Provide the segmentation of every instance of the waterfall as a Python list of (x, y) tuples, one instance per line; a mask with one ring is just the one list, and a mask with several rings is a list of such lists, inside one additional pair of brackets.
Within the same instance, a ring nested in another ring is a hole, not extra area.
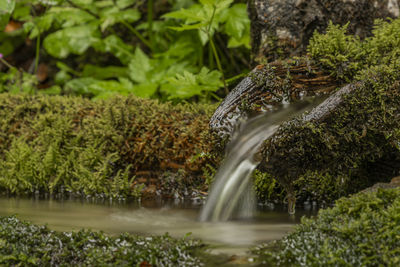
[(308, 108), (310, 103), (305, 101), (301, 101), (294, 104), (287, 105), (279, 110), (274, 112), (264, 113), (248, 120), (248, 121), (240, 126), (238, 131), (233, 136), (232, 140), (227, 147), (226, 156), (222, 164), (217, 172), (206, 203), (201, 211), (199, 220), (204, 221), (225, 221), (234, 218), (240, 218), (251, 217), (255, 208), (255, 197), (253, 191), (253, 184), (250, 177), (260, 161), (259, 150), (263, 142), (274, 134), (281, 123), (296, 115), (303, 113)]

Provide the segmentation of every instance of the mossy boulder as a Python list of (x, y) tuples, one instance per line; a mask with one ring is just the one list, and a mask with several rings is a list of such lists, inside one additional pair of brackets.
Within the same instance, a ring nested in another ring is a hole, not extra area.
[(137, 196), (141, 193), (184, 196), (194, 189), (204, 189), (206, 169), (214, 165), (215, 159), (211, 158), (214, 139), (208, 134), (208, 121), (214, 108), (212, 105), (175, 105), (132, 97), (118, 97), (96, 102), (77, 97), (51, 96), (36, 96), (0, 94), (0, 192), (14, 194), (49, 193), (70, 193), (104, 197), (120, 197)]
[(253, 253), (257, 254), (259, 266), (400, 266), (400, 188), (396, 189), (379, 189), (375, 192), (361, 193), (348, 198), (343, 198), (337, 201), (334, 207), (319, 211), (317, 218), (303, 218), (301, 224), (291, 233), (282, 239), (273, 243), (261, 245), (253, 249)]
[(261, 175), (257, 175), (256, 185), (259, 195), (263, 197), (281, 195), (285, 189), (291, 198), (313, 199), (331, 202), (339, 197), (361, 190), (378, 182), (386, 182), (399, 173), (400, 169), (399, 144), (399, 115), (400, 111), (399, 86), (399, 77), (400, 18), (388, 22), (376, 21), (372, 36), (363, 40), (348, 34), (348, 27), (330, 24), (326, 34), (315, 33), (310, 42), (307, 57), (293, 58), (257, 66), (247, 78), (242, 81), (220, 105), (211, 119), (211, 128), (222, 136), (229, 137), (238, 118), (265, 111), (273, 110), (283, 103), (298, 101), (306, 96), (321, 95), (331, 96), (309, 114), (283, 123), (277, 133), (266, 141), (263, 150), (263, 160), (259, 167), (265, 174), (266, 179), (260, 179)]
[(306, 192), (317, 198), (335, 195), (334, 199), (350, 192), (356, 192), (379, 181), (389, 181), (393, 177), (399, 174), (400, 168), (400, 77), (397, 70), (384, 66), (365, 71), (362, 81), (344, 87), (338, 91), (309, 113), (282, 124), (274, 136), (265, 141), (263, 149), (263, 160), (260, 165), (263, 170), (268, 172), (279, 181), (288, 192), (300, 194)]
[(396, 0), (323, 0), (319, 1), (311, 0), (250, 0), (248, 8), (251, 21), (251, 33), (253, 58), (258, 62), (265, 61), (269, 62), (293, 56), (305, 55), (309, 40), (315, 32), (324, 33), (330, 21), (334, 24), (339, 25), (349, 25), (349, 31), (352, 35), (356, 35), (362, 39), (370, 35), (374, 24), (374, 20), (379, 18), (384, 19), (398, 17), (400, 12), (400, 1)]

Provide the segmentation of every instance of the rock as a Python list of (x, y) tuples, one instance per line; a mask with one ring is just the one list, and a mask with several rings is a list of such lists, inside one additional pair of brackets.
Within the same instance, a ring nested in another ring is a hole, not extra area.
[(379, 188), (383, 189), (394, 188), (400, 187), (400, 176), (399, 176), (392, 178), (392, 179), (390, 183), (377, 183), (375, 184), (371, 187), (365, 189), (361, 192), (376, 192)]
[(216, 110), (210, 121), (210, 129), (222, 137), (230, 137), (239, 118), (245, 118), (256, 113), (273, 110), (279, 107), (284, 103), (293, 102), (302, 99), (307, 96), (313, 96), (331, 93), (340, 83), (327, 73), (318, 68), (312, 61), (306, 59), (292, 60), (290, 59), (285, 61), (277, 61), (273, 63), (265, 65), (259, 65), (253, 69), (251, 73), (239, 83), (223, 101)]
[[(311, 179), (316, 172), (321, 178), (317, 182), (321, 181), (325, 175), (329, 179), (323, 183), (333, 186), (329, 190), (349, 189), (346, 193), (359, 190), (376, 182), (387, 180), (400, 173), (400, 80), (390, 81), (386, 80), (387, 73), (382, 69), (375, 69), (375, 72), (367, 73), (362, 81), (344, 86), (309, 113), (284, 123), (273, 136), (265, 141), (263, 149), (263, 160), (260, 165), (262, 170), (268, 172), (280, 182), (288, 192), (298, 191), (308, 187), (316, 181)], [(332, 182), (338, 177), (343, 177), (338, 181)]]
[(290, 56), (304, 54), (309, 40), (315, 31), (322, 32), (326, 29), (330, 21), (334, 24), (344, 25), (349, 22), (348, 29), (349, 33), (358, 35), (362, 39), (370, 35), (373, 25), (374, 20), (380, 18), (395, 18), (399, 16), (400, 0), (250, 0), (248, 7), (251, 23), (252, 54), (255, 61), (259, 62), (265, 60), (269, 62), (281, 58), (286, 58)]

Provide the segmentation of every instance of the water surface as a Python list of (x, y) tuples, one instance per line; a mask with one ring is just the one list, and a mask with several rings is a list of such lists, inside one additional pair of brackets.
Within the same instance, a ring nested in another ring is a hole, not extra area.
[(201, 206), (192, 202), (186, 202), (167, 200), (149, 201), (122, 203), (105, 201), (100, 203), (84, 200), (58, 200), (50, 199), (46, 200), (36, 199), (0, 198), (0, 216), (11, 215), (15, 214), (20, 218), (42, 225), (47, 224), (51, 229), (62, 231), (78, 230), (83, 228), (103, 231), (110, 234), (118, 234), (124, 232), (149, 235), (155, 234), (160, 235), (167, 232), (172, 236), (179, 238), (190, 232), (192, 237), (201, 239), (214, 247), (214, 251), (235, 254), (245, 253), (248, 248), (261, 242), (279, 239), (293, 228), (295, 224), (299, 222), (301, 215), (312, 215), (312, 211), (299, 211), (295, 217), (288, 214), (285, 208), (276, 208), (272, 210), (265, 208), (260, 208), (252, 219), (224, 222), (201, 222), (197, 220)]

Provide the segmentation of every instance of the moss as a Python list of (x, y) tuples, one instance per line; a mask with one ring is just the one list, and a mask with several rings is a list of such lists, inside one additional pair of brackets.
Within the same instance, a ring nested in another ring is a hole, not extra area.
[(294, 232), (276, 242), (259, 246), (252, 251), (259, 256), (259, 263), (263, 265), (278, 266), (394, 266), (400, 265), (400, 225), (399, 221), (400, 215), (400, 188), (395, 189), (380, 189), (376, 192), (370, 193), (361, 193), (349, 198), (342, 198), (336, 202), (335, 207), (320, 211), (317, 217), (309, 219), (303, 218), (301, 224), (297, 226)]
[(362, 70), (372, 66), (383, 65), (390, 65), (399, 60), (400, 50), (400, 19), (388, 20), (390, 21), (376, 20), (374, 28), (371, 36), (362, 41), (358, 37), (351, 35), (347, 35), (347, 30), (348, 24), (342, 26), (329, 24), (326, 34), (322, 34), (315, 32), (309, 43), (308, 51), (312, 58), (318, 62), (325, 69), (330, 71), (335, 77), (349, 81), (353, 80), (357, 75)]
[(364, 71), (360, 76), (363, 81), (351, 87), (351, 92), (345, 96), (337, 107), (320, 118), (306, 117), (308, 115), (283, 123), (274, 136), (264, 142), (262, 167), (279, 181), (289, 193), (295, 191), (302, 194), (306, 191), (312, 196), (323, 194), (333, 198), (356, 192), (378, 181), (388, 181), (400, 171), (400, 157), (398, 128), (400, 128), (400, 77), (398, 68), (385, 66), (377, 66)]
[(203, 260), (197, 256), (204, 252), (204, 246), (201, 242), (187, 238), (175, 239), (167, 235), (146, 237), (134, 235), (123, 234), (114, 237), (108, 236), (103, 233), (86, 230), (81, 230), (77, 232), (57, 232), (49, 230), (46, 226), (39, 226), (22, 221), (12, 215), (11, 217), (0, 217), (0, 265), (15, 266), (203, 266)]
[(144, 184), (161, 188), (164, 172), (176, 173), (180, 170), (180, 194), (192, 187), (204, 186), (202, 167), (216, 162), (205, 156), (211, 154), (214, 140), (208, 133), (208, 120), (215, 107), (208, 105), (181, 105), (161, 104), (156, 101), (140, 99), (133, 97), (117, 97), (103, 101), (95, 102), (76, 97), (11, 95), (1, 93), (0, 98), (0, 175), (0, 191), (18, 194), (38, 192), (59, 193), (65, 191), (80, 194), (112, 197), (125, 196), (138, 196)]
[(270, 174), (266, 172), (262, 172), (256, 169), (252, 178), (254, 182), (254, 187), (257, 197), (261, 201), (265, 201), (269, 202), (274, 201), (282, 202), (286, 196), (284, 188), (279, 184), (277, 180), (273, 178)]

